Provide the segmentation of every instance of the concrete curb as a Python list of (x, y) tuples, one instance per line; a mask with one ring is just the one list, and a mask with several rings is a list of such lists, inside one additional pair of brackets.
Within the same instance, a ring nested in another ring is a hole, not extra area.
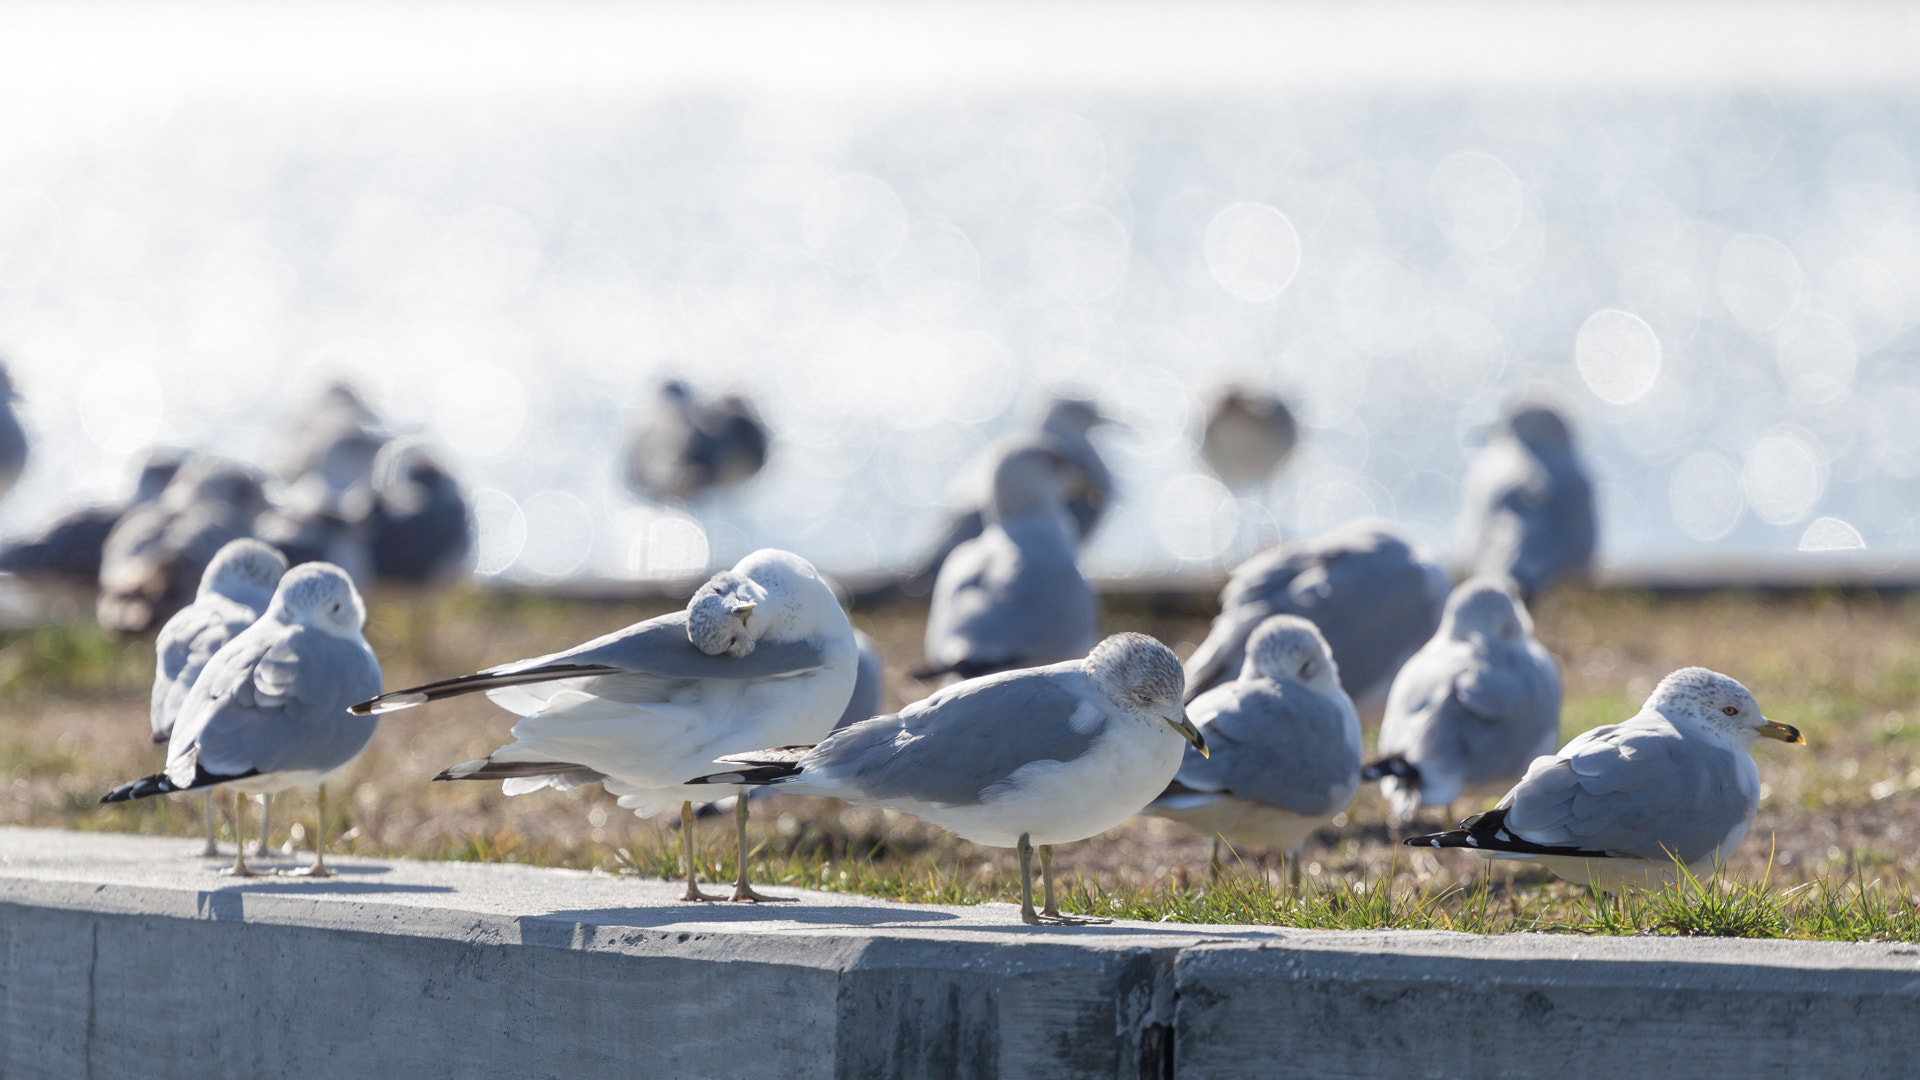
[(134, 1076), (1163, 1077), (1320, 1076), (1913, 1076), (1920, 1037), (1920, 946), (1301, 931), (1131, 924), (1075, 929), (1022, 927), (1008, 904), (949, 909), (783, 889), (798, 905), (685, 905), (667, 883), (519, 867), (342, 859), (337, 880), (233, 882), (182, 856), (187, 840), (0, 829), (0, 1077)]

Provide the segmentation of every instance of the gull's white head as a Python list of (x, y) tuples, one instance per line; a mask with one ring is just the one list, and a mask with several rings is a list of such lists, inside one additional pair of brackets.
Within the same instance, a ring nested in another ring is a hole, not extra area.
[(256, 611), (262, 611), (270, 601), (288, 565), (286, 557), (272, 546), (253, 538), (242, 538), (230, 542), (221, 548), (204, 572), (198, 591), (200, 597), (216, 594), (250, 606)]
[(688, 637), (704, 654), (743, 657), (751, 653), (760, 639), (771, 634), (778, 641), (816, 634), (830, 618), (847, 621), (831, 589), (807, 560), (788, 552), (769, 548), (750, 553), (731, 569), (715, 575), (695, 593), (688, 606)]
[(1006, 521), (1021, 515), (1049, 511), (1059, 512), (1065, 501), (1065, 474), (1069, 466), (1059, 455), (1048, 449), (1029, 445), (1009, 450), (998, 462), (993, 475), (992, 515), (995, 520)]
[(1455, 588), (1448, 598), (1443, 616), (1443, 632), (1453, 640), (1465, 641), (1477, 636), (1519, 643), (1526, 641), (1532, 634), (1531, 620), (1512, 582), (1502, 577), (1483, 576), (1468, 579)]
[(1142, 718), (1163, 723), (1204, 754), (1208, 753), (1203, 736), (1187, 717), (1182, 702), (1185, 682), (1183, 668), (1174, 653), (1158, 640), (1142, 634), (1128, 632), (1110, 636), (1095, 646), (1084, 661), (1086, 673), (1096, 688), (1117, 705)]
[(339, 638), (358, 639), (365, 622), (366, 612), (363, 602), (350, 577), (340, 567), (324, 562), (312, 562), (293, 567), (282, 577), (267, 613), (286, 624), (298, 623)]
[(1752, 694), (1739, 682), (1725, 675), (1700, 667), (1689, 667), (1672, 672), (1658, 684), (1644, 706), (1672, 720), (1688, 721), (1734, 746), (1749, 747), (1757, 737), (1768, 737), (1792, 744), (1803, 744), (1805, 740), (1796, 728), (1766, 719)]
[(1258, 625), (1248, 639), (1242, 677), (1263, 676), (1274, 681), (1291, 680), (1306, 686), (1317, 693), (1328, 694), (1338, 689), (1338, 671), (1329, 647), (1317, 626), (1307, 619), (1295, 615), (1282, 614), (1269, 617)]

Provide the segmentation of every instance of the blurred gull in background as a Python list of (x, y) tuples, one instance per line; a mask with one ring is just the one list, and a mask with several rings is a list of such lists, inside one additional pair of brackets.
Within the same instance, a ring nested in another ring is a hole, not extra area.
[(856, 680), (849, 702), (833, 729), (837, 731), (852, 724), (879, 715), (885, 686), (885, 673), (876, 642), (864, 632), (856, 630), (854, 635), (858, 653)]
[(378, 580), (419, 585), (445, 583), (465, 573), (473, 544), (471, 514), (464, 491), (423, 440), (399, 437), (384, 445), (373, 466), (374, 499), (367, 521), (373, 576)]
[(1607, 891), (1674, 881), (1682, 864), (1690, 874), (1703, 877), (1737, 848), (1752, 824), (1762, 786), (1750, 751), (1759, 737), (1804, 744), (1797, 729), (1765, 719), (1748, 689), (1730, 677), (1695, 666), (1671, 673), (1658, 684), (1639, 713), (1624, 722), (1600, 726), (1575, 737), (1556, 755), (1538, 758), (1494, 810), (1466, 819), (1458, 829), (1406, 839), (1407, 846), (1469, 847), (1489, 858), (1521, 858), (1538, 862), (1561, 878)]
[[(1106, 638), (1083, 659), (959, 682), (901, 710), (842, 729), (818, 745), (778, 747), (719, 759), (742, 769), (698, 777), (696, 784), (771, 785), (784, 792), (837, 797), (912, 814), (977, 844), (1017, 848), (1021, 873), (1023, 922), (1067, 924), (1083, 921), (1059, 913), (1053, 889), (1052, 845), (1093, 837), (1135, 814), (1166, 786), (1180, 766), (1183, 741), (1204, 750), (1205, 742), (1182, 710), (1180, 663), (1164, 645), (1142, 634), (1125, 633)], [(1045, 907), (1034, 911), (1030, 858), (1034, 843), (1041, 849)]]
[(157, 499), (134, 507), (114, 525), (103, 546), (96, 617), (105, 630), (138, 634), (171, 616), (193, 598), (208, 563), (231, 540), (251, 535), (254, 519), (268, 504), (259, 476), (243, 466), (214, 457), (199, 457), (184, 463)]
[(1530, 598), (1563, 576), (1587, 571), (1592, 561), (1596, 542), (1595, 495), (1585, 467), (1575, 450), (1569, 425), (1557, 411), (1539, 404), (1517, 409), (1473, 461), (1463, 484), (1461, 532), (1473, 546), (1472, 566), (1474, 574), (1510, 577), (1518, 583), (1523, 598)]
[[(264, 614), (288, 565), (286, 558), (271, 546), (249, 537), (223, 545), (206, 569), (194, 601), (175, 613), (160, 630), (155, 641), (156, 663), (150, 706), (151, 733), (155, 743), (169, 743), (182, 706), (196, 681), (216, 652)], [(205, 793), (206, 840), (201, 856), (217, 856), (210, 790)], [(262, 795), (261, 851), (264, 856), (268, 841), (267, 795)], [(236, 843), (244, 844), (244, 838), (236, 835)]]
[(629, 490), (656, 501), (685, 503), (713, 487), (741, 483), (758, 473), (767, 461), (769, 437), (766, 429), (750, 402), (740, 395), (727, 395), (715, 400), (701, 400), (683, 380), (664, 381), (651, 407), (638, 411), (629, 426), (624, 455), (624, 477)]
[(191, 686), (176, 715), (165, 771), (119, 786), (101, 799), (105, 803), (224, 785), (234, 792), (236, 859), (228, 874), (252, 876), (244, 861), (243, 812), (245, 794), (268, 794), (296, 786), (318, 786), (318, 821), (314, 863), (293, 875), (331, 876), (324, 863), (327, 778), (358, 756), (372, 739), (378, 720), (349, 713), (349, 706), (378, 692), (381, 680), (379, 663), (361, 635), (367, 612), (349, 577), (337, 567), (314, 562), (289, 570), (281, 579), (264, 615), (217, 651)]
[(1551, 753), (1558, 743), (1562, 689), (1558, 663), (1532, 635), (1532, 623), (1526, 609), (1504, 579), (1472, 578), (1458, 586), (1449, 598), (1439, 631), (1400, 670), (1389, 693), (1378, 740), (1379, 760), (1367, 765), (1366, 780), (1380, 780), (1397, 822), (1410, 821), (1420, 806), (1446, 808), (1461, 797), (1484, 799), (1502, 793), (1524, 774), (1534, 758)]
[(1085, 655), (1098, 632), (1094, 593), (1080, 572), (1064, 494), (1063, 476), (1074, 468), (1051, 448), (1022, 444), (1004, 450), (993, 475), (993, 496), (982, 533), (957, 545), (941, 566), (929, 607), (925, 634), (926, 666), (914, 674), (923, 679), (952, 674), (966, 679), (1018, 667), (1032, 667)]
[(1221, 610), (1206, 639), (1186, 662), (1189, 699), (1240, 674), (1250, 632), (1272, 614), (1302, 615), (1317, 626), (1329, 645), (1345, 691), (1363, 712), (1378, 706), (1399, 668), (1437, 629), (1449, 590), (1446, 574), (1421, 549), (1386, 522), (1360, 519), (1317, 538), (1277, 546), (1238, 566), (1221, 593)]
[(1243, 386), (1229, 386), (1219, 393), (1208, 410), (1200, 447), (1203, 459), (1230, 489), (1242, 491), (1261, 489), (1292, 452), (1298, 440), (1298, 428), (1292, 412), (1278, 396)]
[(150, 451), (138, 474), (134, 492), (128, 500), (85, 507), (63, 515), (32, 538), (0, 548), (0, 571), (31, 579), (48, 579), (95, 588), (99, 582), (103, 548), (115, 525), (130, 512), (158, 498), (180, 468), (185, 456), (176, 450), (158, 449)]
[(4, 498), (18, 482), (26, 466), (29, 448), (26, 436), (14, 407), (18, 396), (13, 383), (11, 372), (4, 363), (0, 363), (0, 498)]
[(1290, 879), (1296, 887), (1300, 882), (1299, 852), (1307, 837), (1346, 808), (1361, 785), (1361, 732), (1357, 712), (1343, 688), (1324, 638), (1311, 622), (1294, 615), (1273, 615), (1259, 624), (1247, 640), (1245, 664), (1237, 677), (1192, 699), (1187, 712), (1204, 737), (1209, 756), (1189, 750), (1173, 782), (1143, 812), (1180, 822), (1214, 839), (1213, 874), (1219, 875), (1221, 839), (1281, 849), (1290, 863)]

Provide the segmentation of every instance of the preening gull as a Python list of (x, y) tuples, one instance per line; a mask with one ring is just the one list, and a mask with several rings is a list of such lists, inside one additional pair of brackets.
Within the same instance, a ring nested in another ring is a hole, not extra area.
[[(686, 784), (720, 756), (764, 745), (813, 741), (825, 737), (850, 703), (858, 661), (853, 629), (831, 591), (808, 561), (784, 551), (763, 548), (703, 584), (685, 609), (642, 622), (566, 651), (500, 666), (480, 673), (386, 694), (355, 706), (355, 712), (383, 712), (477, 691), (522, 717), (511, 730), (515, 740), (483, 759), (453, 765), (436, 780), (501, 780), (509, 797), (549, 787), (564, 791), (597, 781), (639, 816), (652, 816), (679, 802), (687, 847), (688, 900), (711, 899), (695, 887), (692, 800), (707, 798), (711, 790)], [(760, 900), (747, 882), (746, 798), (734, 807), (740, 860), (733, 900)]]
[(742, 482), (763, 468), (768, 452), (768, 433), (748, 399), (731, 394), (714, 401), (698, 401), (691, 387), (677, 379), (663, 383), (652, 407), (637, 414), (629, 428), (624, 464), (626, 485), (636, 493), (660, 501), (688, 501), (712, 486)]
[(1239, 386), (1228, 386), (1211, 403), (1201, 442), (1201, 455), (1208, 465), (1230, 488), (1242, 491), (1262, 485), (1293, 451), (1299, 437), (1294, 417), (1283, 401), (1271, 393)]
[(1472, 547), (1474, 573), (1481, 575), (1505, 575), (1517, 580), (1524, 597), (1531, 597), (1564, 575), (1585, 570), (1592, 561), (1596, 538), (1594, 492), (1565, 421), (1554, 409), (1535, 405), (1517, 410), (1470, 465), (1462, 488), (1462, 535)]
[(1097, 618), (1093, 593), (1079, 570), (1062, 492), (1062, 458), (1050, 451), (1032, 446), (1009, 451), (995, 470), (993, 502), (985, 531), (955, 548), (941, 568), (930, 603), (926, 629), (927, 666), (915, 674), (922, 678), (951, 673), (967, 678), (1014, 668), (1035, 666), (1084, 656), (1094, 642)]
[(1558, 664), (1532, 635), (1532, 622), (1505, 578), (1472, 578), (1458, 586), (1449, 598), (1439, 631), (1402, 667), (1390, 690), (1378, 741), (1380, 759), (1367, 766), (1366, 780), (1379, 780), (1397, 821), (1409, 821), (1420, 806), (1445, 808), (1460, 797), (1489, 798), (1502, 793), (1524, 774), (1534, 758), (1552, 753), (1558, 741), (1562, 687)]
[(1238, 677), (1199, 696), (1188, 705), (1188, 714), (1204, 736), (1210, 757), (1189, 750), (1173, 782), (1143, 812), (1177, 821), (1215, 838), (1214, 871), (1219, 868), (1219, 839), (1283, 849), (1296, 885), (1299, 880), (1298, 852), (1308, 836), (1347, 807), (1360, 786), (1361, 729), (1353, 704), (1339, 684), (1337, 669), (1323, 637), (1311, 622), (1294, 615), (1274, 615), (1263, 621), (1248, 638), (1246, 661)]
[[(1059, 914), (1052, 886), (1052, 846), (1091, 837), (1120, 823), (1165, 789), (1179, 767), (1185, 742), (1205, 751), (1205, 741), (1181, 709), (1182, 672), (1171, 650), (1141, 634), (1123, 633), (1104, 640), (1085, 659), (982, 677), (950, 686), (894, 715), (876, 717), (840, 730), (816, 746), (788, 746), (718, 758), (738, 770), (698, 777), (694, 784), (770, 785), (783, 792), (832, 796), (913, 814), (977, 844), (1017, 848), (1022, 878), (1022, 917), (1027, 923), (1080, 921)], [(1045, 907), (1035, 913), (1031, 885), (1031, 849), (1040, 845)]]
[(1364, 518), (1307, 541), (1279, 545), (1238, 566), (1220, 595), (1222, 611), (1186, 666), (1189, 699), (1239, 674), (1249, 633), (1271, 614), (1298, 614), (1313, 622), (1325, 637), (1340, 671), (1341, 684), (1360, 710), (1378, 707), (1395, 672), (1437, 629), (1450, 585), (1444, 571), (1417, 546), (1386, 522)]
[[(329, 563), (307, 563), (289, 570), (282, 577), (263, 616), (214, 653), (182, 701), (170, 740), (165, 771), (119, 786), (102, 798), (105, 803), (225, 785), (235, 792), (235, 840), (241, 838), (245, 795), (270, 793), (297, 786), (318, 786), (318, 824), (314, 863), (295, 875), (328, 876), (324, 860), (326, 811), (325, 780), (364, 751), (374, 733), (378, 720), (352, 714), (348, 706), (379, 690), (379, 663), (362, 636), (366, 609), (348, 574)], [(232, 875), (251, 876), (243, 856), (244, 842), (237, 842)]]
[[(215, 556), (203, 576), (195, 600), (169, 619), (156, 638), (156, 666), (150, 704), (151, 733), (155, 743), (168, 743), (188, 693), (215, 654), (265, 613), (287, 568), (287, 559), (271, 546), (249, 537), (227, 543)], [(201, 855), (217, 856), (210, 792), (205, 793), (206, 842)], [(266, 803), (263, 795), (261, 849), (266, 850)], [(236, 833), (236, 844), (245, 842)]]
[(1735, 850), (1749, 829), (1758, 804), (1760, 781), (1750, 750), (1758, 737), (1796, 744), (1805, 742), (1797, 728), (1767, 720), (1749, 691), (1732, 677), (1690, 666), (1663, 678), (1638, 714), (1625, 722), (1597, 727), (1573, 739), (1555, 755), (1538, 758), (1494, 810), (1466, 819), (1454, 830), (1406, 839), (1408, 846), (1469, 847), (1490, 858), (1520, 858), (1539, 862), (1559, 877), (1606, 891), (1673, 881), (1678, 860), (1693, 874), (1705, 873)]

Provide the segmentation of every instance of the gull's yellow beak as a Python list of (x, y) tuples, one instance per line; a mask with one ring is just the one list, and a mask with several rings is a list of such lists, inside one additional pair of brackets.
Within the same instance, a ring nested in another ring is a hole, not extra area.
[(1760, 736), (1779, 740), (1785, 743), (1803, 745), (1807, 742), (1801, 732), (1794, 727), (1768, 720), (1763, 717), (1763, 722), (1754, 729)]
[(1208, 748), (1200, 731), (1183, 713), (1178, 724), (1174, 725), (1177, 731), (1204, 757), (1210, 757)]
[(749, 602), (731, 609), (730, 614), (745, 624), (749, 616), (755, 609), (757, 605), (753, 603)]

